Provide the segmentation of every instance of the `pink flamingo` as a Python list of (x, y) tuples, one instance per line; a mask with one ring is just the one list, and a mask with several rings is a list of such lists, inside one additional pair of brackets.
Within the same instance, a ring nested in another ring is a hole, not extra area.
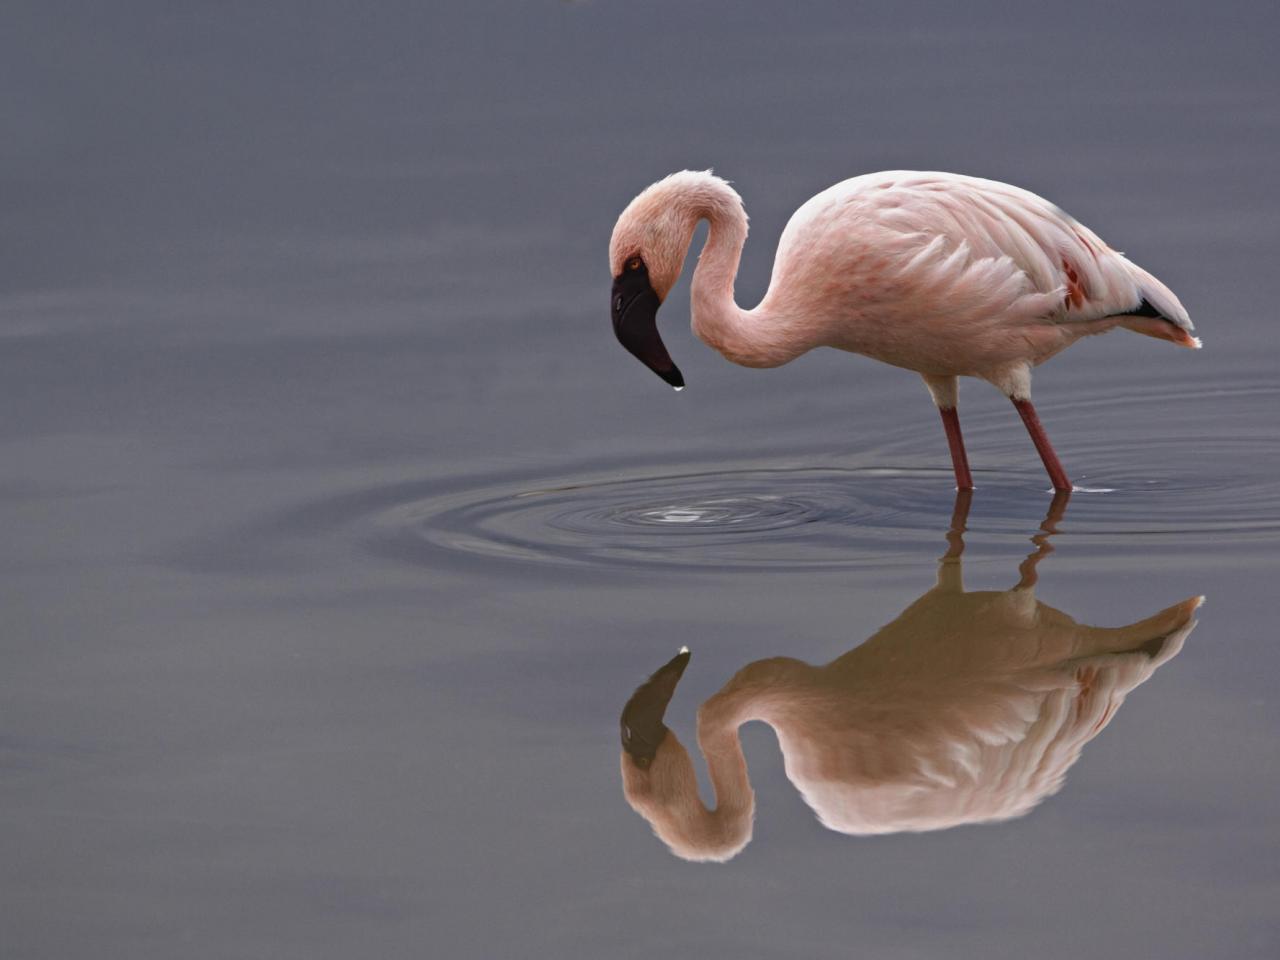
[(749, 226), (741, 198), (727, 182), (707, 172), (682, 171), (649, 186), (621, 214), (610, 240), (613, 326), (622, 345), (677, 390), (685, 385), (656, 328), (656, 311), (678, 279), (697, 223), (707, 219), (710, 231), (691, 283), (692, 327), (697, 337), (735, 363), (750, 367), (776, 367), (820, 345), (856, 352), (921, 374), (942, 416), (959, 490), (973, 487), (956, 409), (958, 376), (975, 376), (991, 382), (1014, 402), (1056, 490), (1071, 490), (1071, 484), (1043, 429), (1030, 398), (1030, 370), (1082, 337), (1121, 327), (1192, 349), (1201, 347), (1185, 308), (1164, 284), (1106, 245), (1093, 232), (1040, 196), (1003, 183), (948, 173), (895, 171), (870, 174), (843, 181), (811, 198), (793, 214), (779, 242), (769, 289), (759, 306), (745, 311), (734, 302), (734, 283)]

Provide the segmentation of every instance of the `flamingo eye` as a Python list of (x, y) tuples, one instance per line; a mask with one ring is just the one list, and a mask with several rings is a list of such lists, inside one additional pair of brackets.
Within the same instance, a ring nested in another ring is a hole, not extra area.
[(643, 265), (643, 261), (637, 257), (629, 260), (627, 264), (627, 269), (631, 271), (638, 270)]

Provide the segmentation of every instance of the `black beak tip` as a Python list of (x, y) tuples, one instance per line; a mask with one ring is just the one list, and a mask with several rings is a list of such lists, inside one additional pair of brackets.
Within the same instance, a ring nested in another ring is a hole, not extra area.
[(645, 683), (637, 691), (638, 695), (643, 691), (651, 701), (661, 700), (664, 710), (667, 702), (674, 696), (676, 687), (691, 659), (691, 653), (687, 647), (682, 646), (678, 653), (655, 671)]
[(673, 366), (668, 371), (656, 371), (660, 377), (677, 391), (683, 390), (685, 386), (685, 382), (681, 372), (677, 367)]
[(656, 315), (662, 301), (649, 282), (647, 267), (642, 263), (614, 277), (611, 314), (615, 336), (624, 348), (676, 390), (683, 390), (685, 383), (682, 374), (671, 359), (656, 326)]
[(682, 647), (678, 653), (666, 664), (656, 672), (664, 675), (669, 671), (674, 672), (676, 681), (681, 677), (691, 658), (691, 651), (686, 647)]
[(667, 732), (663, 719), (667, 707), (675, 692), (676, 686), (687, 666), (691, 655), (687, 648), (682, 648), (679, 653), (656, 671), (649, 679), (636, 690), (622, 711), (621, 720), (622, 746), (639, 768), (644, 769), (651, 763)]

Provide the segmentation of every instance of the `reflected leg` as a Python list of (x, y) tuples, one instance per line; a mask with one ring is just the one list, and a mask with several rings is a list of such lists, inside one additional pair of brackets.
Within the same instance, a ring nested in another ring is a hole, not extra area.
[(1040, 532), (1031, 537), (1031, 542), (1036, 546), (1036, 550), (1027, 556), (1019, 566), (1020, 579), (1016, 588), (1028, 588), (1034, 586), (1038, 579), (1036, 568), (1041, 559), (1053, 552), (1053, 547), (1049, 542), (1052, 535), (1058, 532), (1057, 526), (1063, 518), (1070, 498), (1070, 491), (1058, 490), (1055, 494), (1045, 517), (1040, 526)]
[(937, 578), (937, 586), (958, 592), (963, 592), (963, 586), (961, 556), (964, 549), (963, 535), (966, 531), (967, 519), (973, 495), (972, 490), (957, 490), (950, 526), (946, 536), (948, 547), (944, 555), (940, 557)]
[(964, 549), (963, 536), (967, 528), (967, 520), (973, 496), (973, 490), (957, 490), (949, 530), (946, 537), (948, 544), (948, 548), (942, 559), (959, 559)]

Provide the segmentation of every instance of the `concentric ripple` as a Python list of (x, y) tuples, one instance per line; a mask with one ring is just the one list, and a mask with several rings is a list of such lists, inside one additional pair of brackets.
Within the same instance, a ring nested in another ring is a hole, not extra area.
[(515, 560), (567, 563), (795, 567), (857, 564), (898, 553), (905, 539), (937, 540), (936, 515), (917, 507), (932, 500), (942, 509), (951, 498), (946, 486), (948, 474), (938, 470), (754, 467), (660, 475), (617, 476), (564, 485), (523, 490), (516, 484), (427, 499), (390, 508), (376, 517), (377, 539), (400, 556), (426, 558), (436, 548)]
[[(587, 463), (562, 467), (560, 475), (491, 476), (403, 482), (353, 491), (301, 508), (274, 528), (277, 534), (351, 538), (375, 554), (415, 565), (452, 567), (468, 556), (480, 562), (602, 567), (801, 570), (913, 562), (942, 553), (955, 502), (951, 475), (935, 423), (923, 417), (918, 425), (835, 465), (828, 456), (784, 456), (733, 463), (688, 461), (659, 471), (650, 466)], [(1280, 445), (1273, 432), (1271, 411), (1280, 406), (1280, 390), (1267, 383), (1205, 394), (1204, 401), (1175, 391), (1093, 396), (1045, 410), (1049, 429), (1078, 486), (1056, 528), (1055, 544), (1062, 548), (1074, 540), (1091, 548), (1208, 546), (1242, 555), (1280, 545)], [(1052, 499), (1033, 451), (1015, 418), (1002, 410), (968, 418), (965, 425), (976, 484), (965, 541), (1021, 542), (1037, 531)]]

